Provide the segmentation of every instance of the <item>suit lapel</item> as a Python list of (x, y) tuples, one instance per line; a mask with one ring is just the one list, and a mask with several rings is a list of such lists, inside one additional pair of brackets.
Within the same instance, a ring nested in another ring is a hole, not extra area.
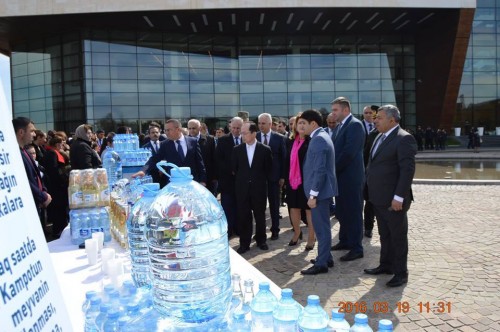
[[(380, 144), (377, 148), (374, 155), (370, 158), (373, 159), (380, 154), (379, 153), (383, 150), (384, 146), (385, 147), (395, 138), (398, 133), (399, 129), (399, 126), (391, 132), (389, 136), (387, 136), (385, 140), (382, 142)], [(370, 154), (371, 155), (372, 150), (376, 144), (378, 140), (382, 134), (379, 134), (374, 142), (371, 149)]]

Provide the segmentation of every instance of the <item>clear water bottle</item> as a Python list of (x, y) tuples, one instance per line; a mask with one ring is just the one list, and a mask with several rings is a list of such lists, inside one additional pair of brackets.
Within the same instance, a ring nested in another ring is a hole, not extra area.
[(320, 298), (316, 295), (309, 295), (307, 299), (307, 306), (303, 310), (300, 316), (298, 321), (299, 331), (304, 332), (326, 332), (328, 328), (328, 324), (329, 318), (328, 314), (323, 309), (320, 305)]
[(115, 150), (115, 149), (111, 147), (107, 147), (101, 156), (102, 160), (102, 164), (107, 173), (108, 184), (111, 186), (118, 180), (121, 179), (121, 175), (119, 178), (117, 173), (118, 169), (118, 162), (121, 161), (119, 155)]
[(233, 290), (231, 304), (231, 309), (233, 310), (237, 308), (241, 307), (243, 300), (243, 293), (241, 287), (241, 279), (239, 274), (233, 274), (231, 277)]
[(99, 331), (102, 331), (103, 329), (104, 324), (107, 319), (108, 312), (111, 308), (111, 303), (107, 302), (102, 302), (100, 306), (100, 311), (95, 320), (95, 324)]
[(77, 245), (78, 245), (84, 242), (83, 241), (80, 236), (81, 221), (80, 214), (80, 210), (71, 210), (70, 215), (70, 222), (71, 240), (72, 244)]
[(345, 320), (345, 315), (343, 312), (339, 312), (339, 308), (336, 308), (332, 309), (331, 319), (328, 324), (329, 330), (331, 332), (349, 332), (350, 328), (350, 324)]
[(250, 305), (251, 309), (252, 325), (252, 330), (262, 332), (266, 331), (273, 332), (273, 312), (278, 302), (276, 297), (270, 290), (270, 286), (268, 282), (259, 282), (259, 290), (252, 301)]
[(100, 224), (103, 229), (104, 235), (104, 241), (107, 242), (111, 241), (111, 229), (109, 213), (107, 208), (101, 208), (99, 211), (99, 216)]
[(131, 272), (134, 282), (137, 287), (151, 287), (148, 246), (144, 233), (144, 229), (146, 221), (147, 214), (151, 204), (158, 193), (160, 188), (158, 183), (148, 184), (142, 185), (143, 189), (142, 197), (134, 204), (127, 219), (127, 224), (128, 240), (130, 252), (131, 266)]
[(125, 331), (126, 327), (129, 323), (131, 319), (131, 317), (127, 316), (121, 316), (118, 320), (119, 331), (121, 332)]
[(298, 324), (297, 324), (299, 316), (302, 311), (302, 306), (297, 302), (293, 298), (293, 293), (292, 289), (287, 288), (282, 290), (281, 294), (281, 298), (276, 307), (273, 313), (273, 318), (274, 332), (296, 332), (298, 329)]
[(85, 300), (83, 304), (82, 305), (82, 312), (85, 313), (87, 313), (86, 312), (90, 306), (90, 301), (92, 297), (96, 297), (97, 296), (97, 292), (95, 291), (87, 291), (85, 295)]
[(234, 312), (232, 317), (231, 322), (229, 325), (229, 329), (228, 330), (232, 332), (251, 332), (251, 326), (248, 320), (246, 320), (246, 316), (244, 312), (240, 311), (235, 311), (237, 312)]
[(368, 319), (367, 315), (360, 313), (359, 313), (355, 315), (354, 322), (350, 329), (350, 332), (373, 332), (373, 331), (368, 324)]
[(84, 331), (87, 332), (96, 332), (99, 330), (98, 329), (95, 323), (96, 318), (100, 312), (100, 310), (101, 298), (97, 297), (93, 297), (90, 301), (90, 305), (88, 309), (85, 314), (85, 326)]
[(381, 319), (380, 321), (379, 319), (378, 330), (380, 332), (386, 332), (393, 331), (393, 325), (391, 321), (387, 319)]
[(91, 237), (90, 220), (88, 212), (84, 212), (88, 210), (81, 210), (84, 211), (80, 213), (80, 238), (81, 243), (84, 243), (85, 239), (90, 239)]
[(194, 181), (189, 168), (179, 168), (175, 165), (163, 162), (158, 164), (172, 167), (170, 174), (170, 183), (160, 191), (149, 209), (145, 229), (145, 233), (149, 248), (150, 268), (153, 286), (153, 305), (161, 313), (180, 320), (176, 325), (180, 328), (200, 328), (205, 323), (212, 325), (222, 321), (230, 305), (232, 293), (229, 254), (227, 235), (227, 222), (223, 211), (217, 200), (206, 188)]
[(118, 320), (120, 317), (120, 313), (117, 309), (113, 309), (108, 312), (106, 321), (104, 322), (103, 326), (102, 331), (107, 332), (118, 332), (119, 330), (119, 325)]
[(255, 296), (253, 286), (254, 284), (252, 279), (247, 279), (245, 280), (244, 281), (244, 285), (243, 302), (241, 307), (241, 311), (247, 315), (247, 320), (251, 321), (251, 309), (250, 305), (253, 300), (254, 296)]

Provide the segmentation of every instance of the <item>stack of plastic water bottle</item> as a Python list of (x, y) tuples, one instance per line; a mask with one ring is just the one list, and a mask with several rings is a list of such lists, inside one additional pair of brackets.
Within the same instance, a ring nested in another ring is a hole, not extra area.
[(110, 223), (108, 208), (104, 207), (100, 207), (96, 208), (75, 209), (70, 211), (70, 217), (71, 239), (72, 244), (79, 245), (84, 243), (86, 239), (92, 238), (92, 233), (99, 232), (104, 232), (104, 241), (107, 242), (111, 240)]
[[(113, 148), (119, 155), (121, 159), (123, 166), (143, 166), (147, 161), (151, 155), (151, 151), (146, 149), (140, 149), (138, 136), (135, 134), (116, 134), (113, 139)], [(108, 146), (105, 151), (109, 149)]]

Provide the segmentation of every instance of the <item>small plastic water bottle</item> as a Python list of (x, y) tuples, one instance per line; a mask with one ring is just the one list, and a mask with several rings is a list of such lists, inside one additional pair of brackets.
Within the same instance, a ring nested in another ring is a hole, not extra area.
[(242, 305), (243, 299), (243, 294), (240, 283), (241, 279), (239, 274), (233, 274), (231, 277), (233, 290), (231, 304), (231, 309), (233, 310), (240, 307)]
[(86, 313), (85, 318), (85, 326), (84, 331), (87, 332), (94, 332), (98, 331), (98, 329), (95, 322), (96, 318), (100, 312), (100, 310), (101, 298), (97, 297), (93, 297), (90, 301), (90, 305)]
[(101, 331), (105, 322), (107, 319), (108, 312), (111, 308), (111, 304), (108, 302), (104, 302), (106, 303), (101, 303), (100, 308), (100, 312), (96, 318), (95, 320), (95, 324), (99, 331)]
[(274, 295), (270, 290), (270, 286), (268, 282), (259, 282), (259, 290), (252, 301), (250, 305), (251, 309), (252, 321), (252, 330), (262, 332), (266, 331), (273, 332), (273, 312), (277, 304), (277, 299)]
[(368, 319), (367, 315), (359, 313), (357, 314), (356, 314), (354, 319), (354, 323), (350, 329), (350, 332), (373, 332), (373, 331), (368, 324)]
[(299, 331), (304, 332), (326, 332), (328, 327), (329, 316), (323, 309), (320, 305), (320, 298), (316, 295), (309, 295), (307, 299), (307, 306), (303, 310), (298, 320)]
[(276, 307), (273, 313), (273, 318), (274, 332), (296, 332), (298, 328), (298, 324), (297, 324), (299, 316), (302, 311), (302, 306), (297, 302), (293, 298), (293, 291), (288, 288), (282, 290), (281, 294), (281, 298)]
[(107, 332), (118, 332), (119, 330), (119, 325), (118, 320), (120, 316), (120, 312), (117, 310), (113, 309), (108, 312), (106, 321), (104, 322), (103, 326), (102, 331)]
[(95, 291), (87, 291), (85, 295), (85, 300), (83, 304), (82, 305), (82, 312), (85, 313), (88, 309), (90, 305), (90, 302), (91, 298), (97, 296), (97, 292)]
[(349, 323), (345, 320), (345, 315), (343, 312), (339, 312), (339, 308), (335, 308), (333, 309), (332, 310), (331, 319), (328, 324), (329, 330), (331, 332), (349, 332), (350, 328), (350, 327)]
[(116, 156), (118, 156), (117, 152), (113, 148), (108, 146), (101, 155), (103, 168), (106, 169), (108, 181), (109, 186), (111, 186), (118, 180), (117, 177), (117, 160)]
[(393, 325), (391, 321), (387, 319), (381, 319), (380, 321), (379, 319), (378, 330), (380, 332), (386, 332), (393, 331)]
[(237, 312), (234, 312), (232, 317), (231, 322), (229, 325), (229, 331), (234, 332), (251, 332), (251, 327), (250, 323), (246, 320), (246, 316), (244, 312), (240, 311), (235, 311)]

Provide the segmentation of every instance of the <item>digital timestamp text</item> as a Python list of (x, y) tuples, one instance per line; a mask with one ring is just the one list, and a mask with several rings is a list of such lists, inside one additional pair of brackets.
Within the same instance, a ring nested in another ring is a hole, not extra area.
[(391, 312), (395, 312), (404, 314), (409, 313), (411, 309), (413, 309), (422, 314), (428, 313), (443, 314), (452, 312), (452, 302), (444, 301), (436, 301), (432, 302), (428, 301), (422, 301), (412, 305), (407, 301), (400, 301), (393, 304), (385, 301), (377, 301), (370, 304), (363, 301), (357, 302), (342, 301), (338, 302), (339, 312), (348, 313), (365, 313), (370, 310), (376, 313), (381, 313), (383, 314)]

